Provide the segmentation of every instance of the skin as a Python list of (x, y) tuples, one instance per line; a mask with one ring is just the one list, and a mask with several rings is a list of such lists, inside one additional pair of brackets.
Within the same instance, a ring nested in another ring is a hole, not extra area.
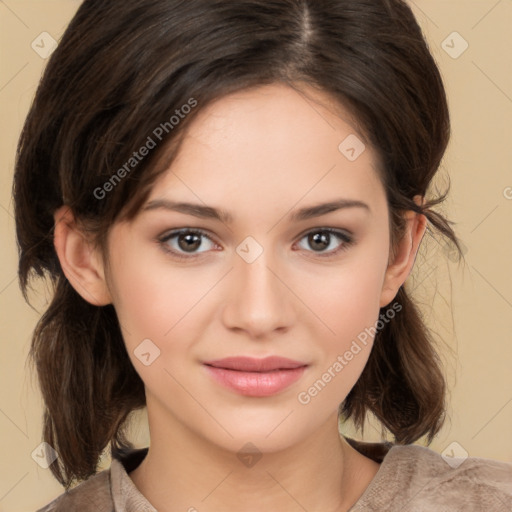
[[(275, 84), (232, 94), (208, 106), (194, 121), (177, 160), (156, 183), (147, 202), (163, 198), (225, 208), (233, 217), (231, 224), (159, 208), (141, 212), (131, 223), (118, 223), (111, 227), (108, 240), (110, 268), (108, 274), (99, 252), (78, 229), (68, 206), (56, 211), (55, 247), (68, 280), (85, 299), (96, 305), (113, 304), (118, 314), (129, 357), (145, 384), (151, 443), (147, 457), (129, 477), (159, 512), (198, 510), (205, 512), (223, 510), (346, 511), (359, 499), (380, 466), (357, 452), (337, 432), (337, 407), (358, 380), (369, 355), (373, 339), (307, 404), (299, 403), (298, 394), (308, 389), (348, 349), (360, 333), (377, 322), (380, 308), (389, 305), (409, 274), (426, 227), (426, 217), (407, 211), (407, 228), (394, 259), (390, 260), (389, 216), (384, 189), (376, 172), (378, 157), (369, 145), (353, 163), (337, 149), (346, 136), (357, 133), (349, 115), (324, 94), (306, 87), (308, 97), (285, 85)], [(272, 397), (244, 397), (215, 383), (204, 370), (203, 361), (237, 355), (260, 357), (277, 354), (309, 364), (301, 379)], [(302, 221), (291, 221), (288, 216), (297, 209), (341, 198), (355, 199), (367, 203), (370, 209), (347, 208)], [(157, 238), (181, 228), (200, 228), (210, 236), (192, 250), (200, 256), (193, 258), (177, 237), (164, 243)], [(333, 235), (321, 249), (305, 235), (328, 227), (349, 232), (356, 242), (333, 255), (344, 242)], [(143, 339), (151, 339), (161, 354), (147, 367), (133, 353)], [(264, 252), (250, 264), (235, 251), (248, 236), (253, 237)], [(255, 445), (263, 457), (250, 468), (236, 456), (248, 441)], [(190, 259), (179, 260), (164, 250), (165, 245)]]

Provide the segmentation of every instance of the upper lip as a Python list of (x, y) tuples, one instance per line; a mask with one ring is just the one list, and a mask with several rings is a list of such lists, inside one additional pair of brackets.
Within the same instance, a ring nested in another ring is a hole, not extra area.
[(242, 356), (237, 356), (203, 362), (206, 365), (221, 368), (233, 370), (255, 372), (262, 372), (283, 369), (291, 369), (306, 366), (308, 365), (302, 362), (279, 356), (271, 356), (263, 358), (257, 358)]

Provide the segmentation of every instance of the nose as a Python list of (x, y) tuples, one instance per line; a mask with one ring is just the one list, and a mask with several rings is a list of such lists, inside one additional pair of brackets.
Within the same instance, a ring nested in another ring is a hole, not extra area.
[(293, 294), (287, 281), (287, 276), (280, 272), (277, 264), (268, 257), (269, 251), (264, 251), (252, 264), (237, 256), (235, 260), (235, 267), (230, 273), (229, 284), (230, 288), (227, 293), (228, 300), (224, 307), (222, 316), (225, 326), (230, 329), (244, 331), (252, 338), (257, 339), (269, 338), (276, 331), (285, 331), (291, 326), (295, 318), (295, 313), (293, 305)]

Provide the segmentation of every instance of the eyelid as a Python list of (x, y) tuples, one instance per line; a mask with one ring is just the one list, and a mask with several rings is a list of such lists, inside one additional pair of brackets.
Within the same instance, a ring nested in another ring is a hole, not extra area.
[(348, 238), (354, 238), (353, 234), (350, 230), (342, 228), (329, 226), (330, 225), (324, 225), (316, 227), (309, 228), (305, 230), (297, 236), (297, 239), (300, 239), (307, 235), (311, 233), (320, 232), (328, 232), (337, 235), (341, 236), (345, 236)]

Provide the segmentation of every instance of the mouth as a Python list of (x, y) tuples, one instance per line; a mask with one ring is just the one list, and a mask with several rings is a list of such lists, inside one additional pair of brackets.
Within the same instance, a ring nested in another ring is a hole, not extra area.
[(246, 357), (232, 357), (204, 362), (204, 367), (208, 373), (216, 382), (233, 391), (245, 396), (260, 397), (270, 396), (279, 393), (294, 383), (301, 377), (309, 364), (278, 356), (271, 356), (261, 359)]

